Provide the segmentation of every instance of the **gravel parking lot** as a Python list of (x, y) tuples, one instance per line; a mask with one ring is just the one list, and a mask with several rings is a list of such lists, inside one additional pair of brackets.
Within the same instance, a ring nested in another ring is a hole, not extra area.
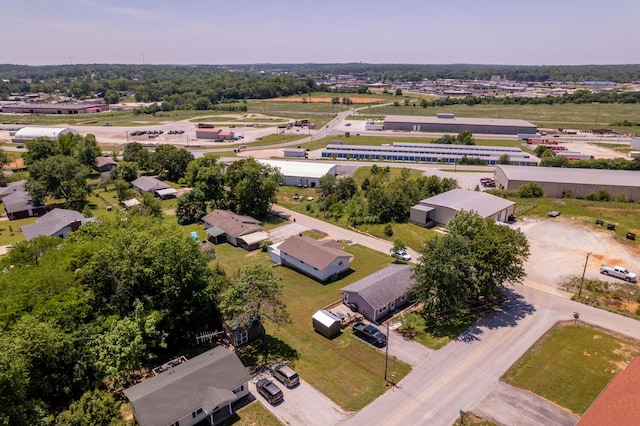
[(621, 282), (614, 278), (604, 276), (599, 273), (600, 264), (621, 265), (635, 272), (640, 271), (640, 249), (633, 249), (616, 241), (611, 233), (603, 229), (595, 229), (587, 226), (574, 223), (569, 219), (561, 216), (557, 218), (526, 218), (518, 223), (530, 242), (531, 254), (525, 265), (528, 281), (536, 283), (553, 288), (557, 288), (571, 276), (581, 276), (584, 266), (587, 253), (591, 252), (584, 278), (591, 279), (598, 279), (614, 282)]

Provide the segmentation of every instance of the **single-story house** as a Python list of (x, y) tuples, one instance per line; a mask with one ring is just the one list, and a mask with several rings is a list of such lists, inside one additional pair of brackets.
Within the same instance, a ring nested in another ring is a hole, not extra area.
[(352, 284), (341, 289), (344, 304), (351, 307), (372, 322), (377, 323), (379, 319), (408, 303), (407, 291), (413, 285), (412, 274), (412, 269), (409, 265), (393, 264)]
[(326, 310), (318, 310), (312, 317), (312, 322), (314, 330), (330, 340), (340, 334), (341, 330), (341, 320), (331, 312)]
[(155, 178), (147, 176), (142, 176), (131, 182), (131, 183), (136, 190), (141, 193), (147, 192), (155, 195), (157, 191), (168, 188), (170, 186)]
[(110, 157), (107, 157), (101, 156), (96, 158), (95, 168), (101, 173), (109, 172), (112, 171), (116, 166), (117, 168), (118, 163)]
[(347, 252), (343, 251), (341, 245), (336, 240), (316, 240), (306, 236), (296, 235), (290, 237), (283, 242), (269, 248), (269, 252), (272, 259), (276, 259), (277, 263), (297, 270), (320, 281), (326, 281), (332, 279), (336, 279), (340, 273), (347, 271), (350, 267), (350, 261), (353, 256)]
[(26, 181), (25, 179), (13, 182), (8, 182), (6, 187), (0, 187), (0, 200), (4, 198), (4, 197), (13, 193), (17, 191), (25, 191), (24, 184), (25, 186)]
[(79, 212), (72, 210), (55, 208), (37, 219), (35, 223), (22, 226), (20, 229), (23, 234), (26, 241), (28, 241), (39, 236), (54, 236), (64, 238), (71, 232), (76, 231), (83, 224), (94, 219), (92, 218), (86, 218)]
[(224, 242), (228, 242), (232, 245), (247, 250), (253, 250), (258, 248), (261, 242), (269, 239), (269, 235), (264, 232), (260, 221), (251, 217), (237, 214), (227, 210), (214, 210), (202, 218), (206, 232), (209, 236), (208, 239), (216, 244)]
[(446, 225), (453, 216), (458, 212), (463, 210), (468, 211), (474, 211), (484, 218), (491, 218), (497, 221), (504, 222), (508, 222), (510, 217), (514, 214), (515, 208), (515, 202), (483, 192), (460, 189), (454, 189), (421, 201), (410, 209), (410, 223), (420, 226), (425, 227), (435, 224)]
[(28, 192), (22, 190), (18, 190), (6, 196), (1, 200), (5, 205), (5, 210), (9, 220), (13, 220), (31, 217), (38, 217), (44, 215), (46, 212), (46, 207), (43, 205), (33, 205), (31, 197)]
[(217, 347), (173, 367), (129, 388), (124, 391), (131, 404), (133, 414), (138, 424), (142, 426), (173, 425), (190, 426), (205, 420), (212, 425), (220, 423), (234, 413), (233, 404), (249, 394), (248, 383), (251, 377), (237, 355), (223, 347)]
[(129, 210), (132, 208), (141, 204), (137, 199), (133, 198), (132, 199), (126, 200), (122, 202), (123, 207), (124, 205), (125, 210)]

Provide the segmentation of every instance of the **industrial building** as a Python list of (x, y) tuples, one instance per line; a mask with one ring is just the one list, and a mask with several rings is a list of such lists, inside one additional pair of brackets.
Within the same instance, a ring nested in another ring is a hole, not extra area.
[(15, 133), (12, 138), (12, 142), (19, 143), (23, 143), (41, 137), (45, 137), (51, 140), (57, 140), (60, 136), (72, 133), (78, 133), (70, 128), (48, 127), (24, 127)]
[(500, 222), (507, 222), (510, 217), (514, 215), (515, 206), (515, 202), (483, 192), (460, 189), (454, 189), (421, 201), (410, 209), (410, 223), (424, 227), (429, 227), (435, 225), (446, 225), (453, 216), (458, 212), (463, 210), (468, 211), (474, 211), (484, 218), (490, 218)]
[(538, 167), (525, 168), (503, 165), (498, 165), (495, 169), (495, 181), (498, 188), (510, 190), (518, 190), (522, 185), (534, 182), (541, 186), (546, 196), (559, 198), (569, 191), (577, 198), (582, 198), (601, 189), (606, 189), (613, 198), (623, 193), (631, 201), (640, 201), (640, 171), (635, 171), (570, 168)]
[(97, 113), (105, 111), (109, 111), (109, 105), (104, 103), (96, 104), (39, 104), (25, 103), (23, 104), (19, 104), (3, 105), (1, 109), (3, 113), (17, 113), (40, 114), (63, 114), (67, 115), (84, 114)]
[(270, 160), (256, 160), (260, 163), (280, 169), (280, 172), (284, 177), (283, 185), (292, 186), (299, 186), (313, 188), (319, 185), (319, 179), (328, 173), (336, 177), (338, 167), (334, 164), (322, 163), (305, 162)]
[(373, 146), (353, 145), (330, 143), (321, 153), (322, 158), (345, 159), (382, 160), (393, 161), (430, 162), (459, 163), (462, 158), (479, 158), (491, 165), (496, 164), (502, 155), (506, 154), (510, 157), (511, 164), (529, 166), (537, 166), (540, 160), (534, 155), (527, 153), (516, 147), (486, 146), (472, 145), (438, 144), (423, 143), (393, 142), (392, 145)]
[(442, 113), (435, 116), (408, 116), (390, 115), (385, 117), (384, 124), (384, 130), (427, 132), (458, 133), (468, 130), (474, 133), (497, 134), (510, 134), (515, 135), (519, 133), (537, 133), (537, 127), (533, 124), (524, 120), (514, 119), (476, 118), (458, 118), (451, 114), (446, 114)]

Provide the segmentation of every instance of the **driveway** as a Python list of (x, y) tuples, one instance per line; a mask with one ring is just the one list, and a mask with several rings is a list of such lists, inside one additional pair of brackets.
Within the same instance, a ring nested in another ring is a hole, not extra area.
[(311, 426), (316, 425), (320, 426), (333, 425), (337, 424), (349, 418), (352, 413), (347, 413), (325, 396), (307, 383), (301, 379), (299, 385), (291, 389), (287, 388), (275, 379), (274, 381), (282, 391), (284, 395), (284, 401), (278, 405), (274, 406), (267, 402), (264, 397), (257, 392), (255, 384), (259, 379), (264, 377), (272, 379), (270, 373), (261, 373), (249, 382), (249, 390), (260, 402), (269, 411), (281, 421), (284, 425), (307, 425)]

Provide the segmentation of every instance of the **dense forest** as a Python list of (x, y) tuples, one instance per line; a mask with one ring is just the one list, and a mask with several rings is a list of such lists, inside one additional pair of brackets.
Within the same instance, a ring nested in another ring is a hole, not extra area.
[(640, 65), (529, 66), (479, 65), (456, 64), (450, 65), (356, 64), (265, 64), (243, 65), (198, 65), (190, 66), (168, 65), (140, 65), (89, 64), (83, 65), (35, 66), (0, 65), (0, 99), (7, 99), (11, 93), (41, 92), (48, 93), (58, 93), (78, 99), (82, 99), (94, 95), (103, 96), (108, 103), (114, 103), (133, 93), (137, 101), (163, 102), (165, 110), (178, 109), (212, 109), (215, 105), (249, 99), (263, 99), (332, 89), (316, 83), (331, 75), (340, 74), (351, 74), (369, 83), (398, 81), (413, 82), (445, 78), (471, 80), (487, 80), (496, 75), (515, 81), (543, 82), (548, 81), (573, 81), (604, 80), (622, 83), (640, 80)]

